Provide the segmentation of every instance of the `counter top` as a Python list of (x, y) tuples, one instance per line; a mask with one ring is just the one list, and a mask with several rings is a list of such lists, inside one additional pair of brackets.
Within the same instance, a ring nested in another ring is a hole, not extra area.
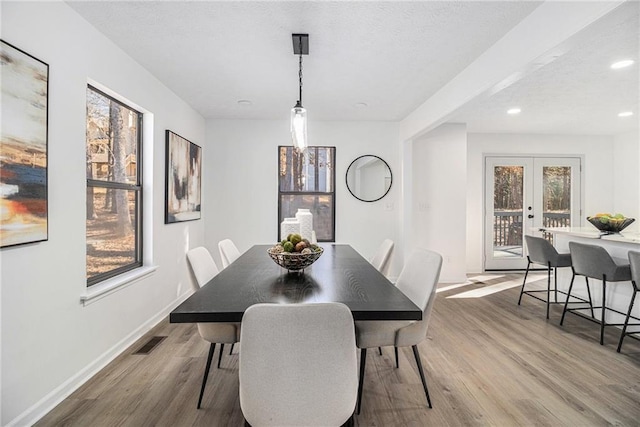
[(563, 234), (586, 238), (601, 239), (601, 240), (623, 242), (640, 244), (640, 232), (634, 231), (624, 231), (620, 233), (609, 234), (603, 233), (593, 227), (541, 227), (540, 230), (541, 231), (557, 234)]

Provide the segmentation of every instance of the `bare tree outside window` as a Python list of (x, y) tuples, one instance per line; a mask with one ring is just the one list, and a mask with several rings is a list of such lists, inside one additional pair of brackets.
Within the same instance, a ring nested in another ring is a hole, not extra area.
[(299, 208), (309, 208), (313, 216), (313, 225), (318, 241), (335, 241), (335, 147), (309, 147), (303, 153), (296, 151), (292, 146), (280, 146), (278, 151), (279, 159), (279, 195), (278, 208), (279, 212), (278, 231), (278, 237), (280, 234), (279, 225), (285, 218), (294, 217)]
[(86, 140), (87, 144), (86, 165), (87, 190), (86, 209), (87, 253), (87, 282), (89, 286), (108, 278), (142, 265), (141, 228), (141, 202), (142, 196), (141, 171), (137, 161), (141, 150), (142, 114), (90, 86), (87, 89), (87, 121)]

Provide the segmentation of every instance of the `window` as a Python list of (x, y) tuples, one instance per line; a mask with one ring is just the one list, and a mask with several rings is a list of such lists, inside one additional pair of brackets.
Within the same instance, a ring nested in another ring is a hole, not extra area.
[(313, 224), (317, 240), (331, 242), (335, 241), (335, 147), (308, 147), (304, 153), (298, 153), (292, 146), (279, 146), (279, 161), (278, 240), (280, 235), (280, 224), (284, 218), (293, 217), (299, 208), (309, 208), (313, 215)]
[(89, 85), (87, 89), (86, 168), (87, 187), (86, 208), (86, 257), (87, 285), (90, 286), (142, 265), (142, 202), (141, 161), (141, 150), (142, 114), (94, 88)]

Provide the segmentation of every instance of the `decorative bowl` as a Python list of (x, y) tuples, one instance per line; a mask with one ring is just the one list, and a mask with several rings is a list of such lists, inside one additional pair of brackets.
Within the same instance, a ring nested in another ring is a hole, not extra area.
[(587, 220), (599, 230), (606, 233), (619, 233), (628, 226), (636, 220), (633, 218), (621, 218), (617, 219), (615, 218), (609, 217), (602, 223), (602, 217), (587, 217)]
[(318, 247), (319, 250), (306, 254), (291, 252), (293, 253), (285, 252), (277, 252), (272, 249), (274, 248), (269, 248), (267, 252), (273, 261), (280, 266), (290, 271), (299, 271), (313, 264), (323, 253), (323, 248)]

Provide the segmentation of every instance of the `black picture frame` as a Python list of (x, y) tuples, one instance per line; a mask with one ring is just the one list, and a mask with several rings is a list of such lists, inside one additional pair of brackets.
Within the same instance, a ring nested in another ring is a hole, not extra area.
[(2, 89), (0, 111), (12, 111), (11, 120), (5, 119), (0, 130), (0, 151), (3, 155), (0, 164), (3, 173), (0, 177), (0, 204), (4, 215), (0, 219), (0, 248), (29, 244), (48, 240), (48, 145), (49, 65), (41, 60), (0, 38), (1, 72)]
[(166, 130), (165, 207), (165, 224), (197, 220), (201, 218), (201, 198), (202, 148), (170, 130)]

